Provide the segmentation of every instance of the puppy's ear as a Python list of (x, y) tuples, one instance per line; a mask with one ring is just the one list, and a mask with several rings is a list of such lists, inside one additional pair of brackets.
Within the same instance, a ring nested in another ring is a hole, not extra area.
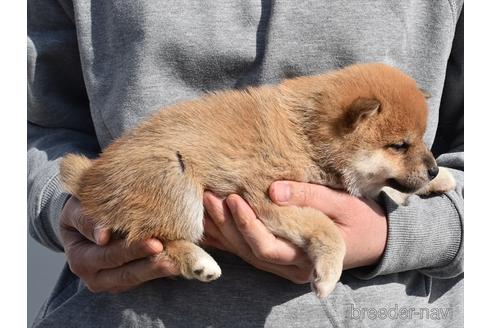
[(424, 95), (425, 99), (430, 99), (432, 97), (430, 93), (425, 90), (421, 88), (419, 88), (419, 89), (423, 95)]
[(366, 120), (366, 119), (379, 113), (380, 109), (380, 103), (377, 99), (369, 98), (358, 98), (353, 102), (345, 109), (344, 114), (342, 120), (342, 124), (343, 128), (347, 133), (352, 131), (362, 122)]

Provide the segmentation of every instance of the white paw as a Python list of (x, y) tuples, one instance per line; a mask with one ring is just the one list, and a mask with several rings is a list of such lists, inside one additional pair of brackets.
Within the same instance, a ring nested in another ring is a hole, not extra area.
[(433, 184), (433, 188), (432, 192), (443, 193), (452, 190), (456, 187), (456, 182), (454, 178), (450, 172), (447, 168), (440, 167), (439, 173), (438, 175), (433, 181), (435, 180), (435, 183)]
[(454, 178), (448, 169), (443, 167), (439, 167), (439, 172), (437, 176), (425, 187), (416, 192), (416, 194), (421, 195), (441, 194), (454, 189), (456, 187), (456, 183)]
[(318, 298), (323, 299), (327, 297), (335, 288), (337, 283), (337, 281), (318, 281), (320, 280), (311, 282), (311, 287), (312, 289), (315, 293)]
[(311, 285), (312, 289), (318, 298), (323, 299), (327, 297), (335, 288), (338, 281), (341, 275), (342, 269), (342, 265), (343, 261), (334, 261), (333, 259), (329, 260), (322, 259), (318, 259), (314, 269), (313, 274)]
[(213, 258), (209, 255), (205, 253), (205, 254), (200, 255), (194, 263), (192, 264), (191, 269), (192, 278), (197, 279), (203, 282), (209, 282), (215, 280), (221, 276), (221, 270), (219, 266)]

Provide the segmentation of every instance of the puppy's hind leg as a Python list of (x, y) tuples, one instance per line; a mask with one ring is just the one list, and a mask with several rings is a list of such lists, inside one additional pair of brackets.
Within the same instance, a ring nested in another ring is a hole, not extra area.
[(164, 252), (159, 256), (164, 256), (170, 258), (178, 267), (182, 276), (188, 279), (197, 279), (203, 282), (209, 282), (221, 277), (221, 269), (214, 259), (200, 247), (186, 240), (176, 240), (174, 241), (168, 241), (164, 243)]
[(313, 262), (314, 268), (311, 287), (319, 298), (324, 298), (328, 296), (334, 288), (340, 277), (342, 272), (345, 253), (345, 244), (340, 232), (332, 220), (321, 212), (312, 208), (286, 207), (279, 207), (275, 205), (267, 206), (266, 210), (260, 210), (260, 218), (272, 233), (288, 240), (292, 242), (296, 245), (304, 249)]
[[(179, 269), (182, 276), (188, 279), (197, 279), (203, 282), (208, 282), (219, 278), (221, 274), (221, 269), (214, 259), (205, 251), (195, 244), (202, 237), (203, 231), (203, 202), (202, 204), (203, 193), (200, 187), (196, 185), (193, 179), (182, 174), (169, 176), (169, 186), (173, 186), (164, 198), (164, 203), (166, 206), (162, 208), (162, 217), (166, 217), (167, 227), (163, 229), (160, 235), (163, 239), (164, 249), (162, 256), (168, 257), (175, 262)], [(185, 166), (182, 156), (177, 152), (180, 165), (183, 171)]]
[(127, 238), (131, 240), (141, 240), (153, 237), (163, 241), (164, 251), (157, 258), (162, 257), (170, 260), (176, 264), (182, 276), (188, 279), (197, 279), (204, 282), (208, 282), (217, 279), (221, 274), (221, 269), (212, 257), (196, 244), (201, 238), (203, 234), (203, 190), (200, 183), (193, 175), (183, 156), (180, 152), (176, 152), (176, 158), (172, 158), (167, 164), (164, 171), (158, 175), (152, 171), (153, 176), (157, 175), (160, 179), (155, 182), (145, 184), (147, 193), (152, 190), (152, 197), (146, 197), (139, 216), (142, 220), (132, 225), (132, 229), (127, 229), (128, 233)]

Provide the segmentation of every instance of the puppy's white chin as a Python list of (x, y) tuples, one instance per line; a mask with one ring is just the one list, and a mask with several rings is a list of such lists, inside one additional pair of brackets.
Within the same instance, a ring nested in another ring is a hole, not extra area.
[(373, 183), (375, 184), (364, 185), (360, 186), (362, 185), (353, 184), (349, 186), (346, 187), (347, 192), (351, 195), (355, 197), (363, 197), (372, 199), (376, 199), (384, 186), (378, 183), (379, 184)]

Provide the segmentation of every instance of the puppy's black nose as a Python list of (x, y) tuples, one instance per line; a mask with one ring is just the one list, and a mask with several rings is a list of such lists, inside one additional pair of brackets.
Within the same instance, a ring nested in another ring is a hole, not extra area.
[(437, 166), (432, 166), (432, 167), (428, 169), (428, 174), (429, 180), (431, 180), (433, 179), (438, 175), (439, 171), (439, 167)]

